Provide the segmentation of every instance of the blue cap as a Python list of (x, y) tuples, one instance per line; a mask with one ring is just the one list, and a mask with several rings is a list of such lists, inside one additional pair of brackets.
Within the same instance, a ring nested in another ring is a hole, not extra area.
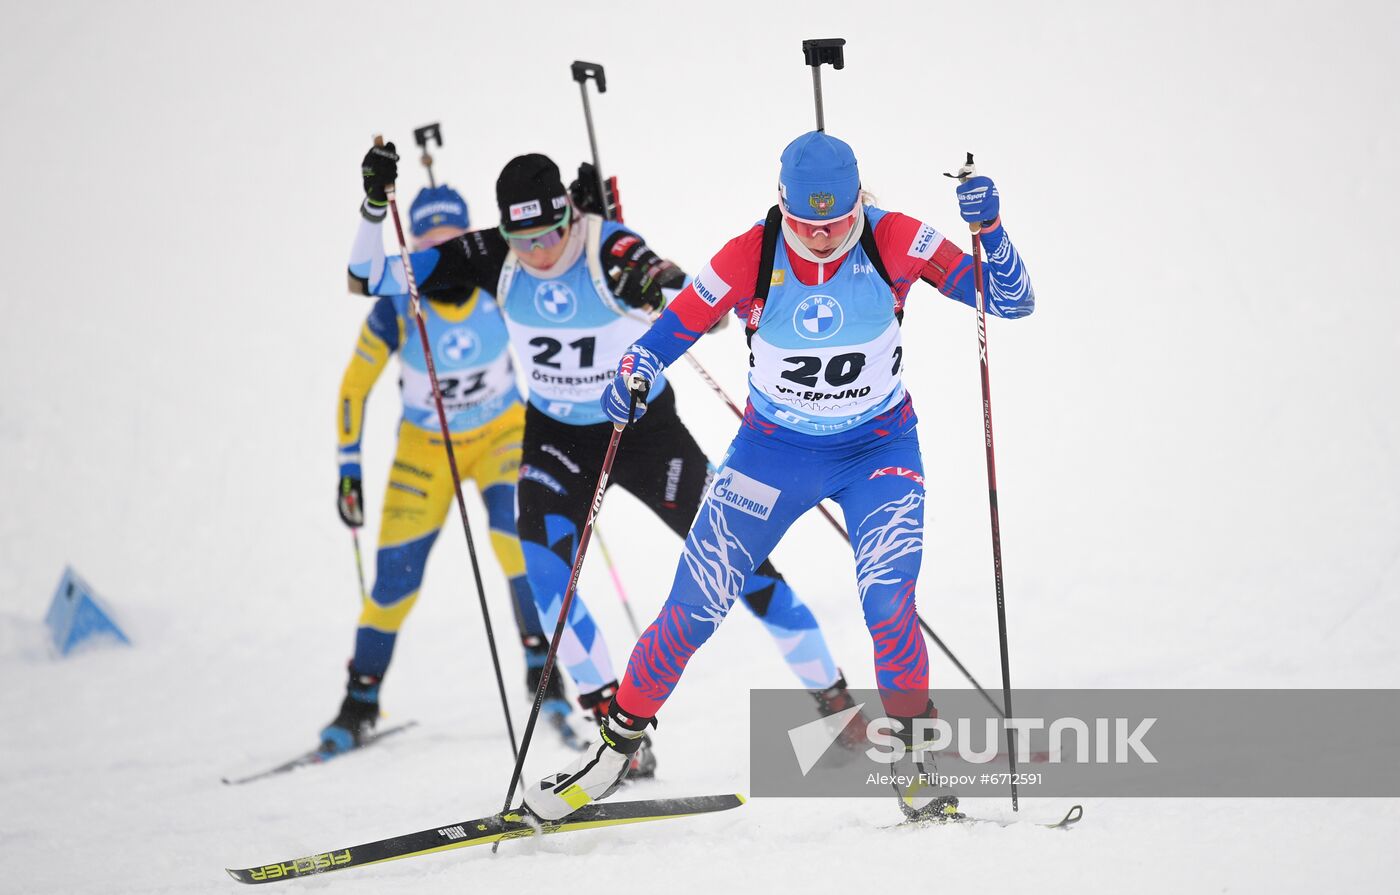
[(785, 211), (794, 217), (813, 220), (836, 218), (850, 213), (859, 202), (860, 178), (855, 155), (848, 143), (819, 131), (811, 131), (797, 138), (788, 145), (781, 155), (780, 193)]
[(422, 189), (415, 198), (410, 209), (410, 220), (412, 235), (419, 236), (436, 227), (447, 226), (465, 229), (469, 229), (469, 214), (466, 202), (457, 192), (444, 184), (440, 186)]

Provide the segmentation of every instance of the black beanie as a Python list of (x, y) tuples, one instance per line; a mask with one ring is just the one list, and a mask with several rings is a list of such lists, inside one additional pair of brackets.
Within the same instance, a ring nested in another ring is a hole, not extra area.
[(533, 153), (515, 157), (506, 164), (497, 180), (496, 191), (502, 228), (508, 231), (518, 231), (554, 225), (564, 219), (568, 208), (568, 196), (555, 163), (543, 154)]

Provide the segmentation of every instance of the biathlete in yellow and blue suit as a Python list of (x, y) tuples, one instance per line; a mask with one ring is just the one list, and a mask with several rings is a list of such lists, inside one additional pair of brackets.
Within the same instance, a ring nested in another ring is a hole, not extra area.
[[(337, 717), (321, 733), (323, 750), (337, 752), (356, 747), (378, 722), (380, 685), (390, 663), (399, 630), (417, 600), (428, 555), (456, 497), (422, 344), (407, 294), (380, 297), (368, 315), (341, 383), (337, 415), (340, 477), (337, 507), (346, 526), (363, 525), (361, 446), (364, 407), (369, 394), (395, 352), (400, 356), (403, 410), (396, 451), (384, 499), (374, 582), (362, 605), (346, 694)], [(517, 624), (526, 653), (528, 693), (533, 697), (547, 649), (516, 532), (515, 499), (525, 415), (509, 351), (509, 340), (498, 304), (490, 293), (474, 288), (425, 291), (421, 306), (461, 478), (474, 481), (488, 514), (491, 547), (510, 584)], [(464, 234), (469, 223), (467, 205), (460, 195), (445, 185), (422, 190), (411, 207), (410, 221), (416, 249), (424, 249)], [(557, 728), (570, 709), (558, 675), (553, 675), (545, 706)]]

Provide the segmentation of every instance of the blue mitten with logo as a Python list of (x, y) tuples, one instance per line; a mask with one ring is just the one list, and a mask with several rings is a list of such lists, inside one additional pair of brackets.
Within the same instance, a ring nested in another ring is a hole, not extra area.
[(647, 349), (634, 345), (619, 360), (614, 380), (605, 388), (600, 402), (605, 415), (616, 424), (625, 425), (640, 419), (646, 411), (646, 399), (653, 384), (663, 368), (659, 358)]
[(990, 178), (983, 176), (975, 176), (960, 184), (956, 188), (960, 214), (967, 223), (987, 223), (995, 220), (999, 215), (999, 196), (996, 186)]

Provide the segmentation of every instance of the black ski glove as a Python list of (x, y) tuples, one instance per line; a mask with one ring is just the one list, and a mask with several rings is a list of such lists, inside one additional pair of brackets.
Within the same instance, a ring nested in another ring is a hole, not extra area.
[(361, 479), (349, 476), (341, 476), (338, 487), (337, 508), (340, 516), (345, 525), (352, 528), (363, 527), (364, 519)]
[[(578, 170), (578, 177), (569, 185), (569, 192), (575, 208), (582, 213), (592, 213), (607, 218), (617, 219), (617, 198), (613, 182), (607, 183), (607, 208), (603, 203), (598, 194), (599, 189), (596, 169), (590, 162), (582, 162)], [(611, 216), (608, 211), (614, 212)]]
[(666, 297), (662, 291), (663, 287), (677, 289), (684, 285), (685, 273), (671, 261), (660, 258), (636, 236), (621, 231), (613, 235), (603, 246), (602, 253), (612, 291), (625, 305), (649, 311), (660, 311), (666, 305)]
[(380, 146), (373, 146), (366, 154), (362, 163), (362, 174), (364, 191), (370, 204), (379, 207), (387, 205), (386, 187), (394, 185), (396, 179), (398, 158), (394, 143), (390, 142)]

